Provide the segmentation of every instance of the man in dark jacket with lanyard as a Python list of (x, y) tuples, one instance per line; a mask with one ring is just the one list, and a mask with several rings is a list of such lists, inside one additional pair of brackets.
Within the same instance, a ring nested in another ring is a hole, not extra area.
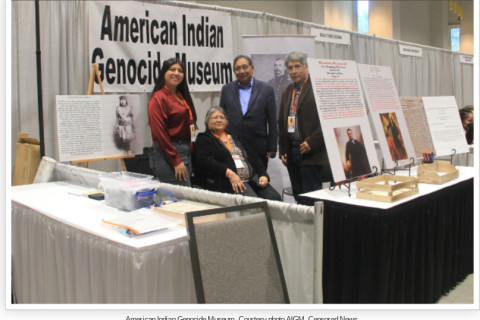
[(332, 176), (325, 145), (313, 91), (308, 71), (306, 55), (298, 52), (292, 52), (287, 57), (285, 61), (289, 75), (293, 83), (286, 87), (282, 94), (278, 119), (279, 153), (281, 160), (288, 170), (294, 196), (297, 200), (299, 194), (322, 189), (322, 183), (332, 181)]

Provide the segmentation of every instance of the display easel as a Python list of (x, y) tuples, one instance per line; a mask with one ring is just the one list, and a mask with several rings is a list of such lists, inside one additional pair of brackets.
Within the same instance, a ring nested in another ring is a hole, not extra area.
[[(127, 171), (124, 159), (127, 158), (134, 158), (136, 155), (123, 155), (119, 156), (100, 158), (93, 159), (73, 160), (69, 163), (76, 164), (80, 167), (84, 162), (87, 169), (89, 166), (89, 162), (96, 161), (111, 160), (120, 159), (123, 171)], [(93, 62), (91, 69), (88, 87), (87, 95), (92, 95), (94, 92), (94, 83), (96, 78), (99, 84), (100, 88), (102, 94), (105, 94), (101, 78), (99, 72), (97, 64)]]
[(333, 190), (338, 186), (339, 189), (341, 189), (342, 185), (346, 187), (348, 194), (349, 198), (351, 195), (351, 183), (355, 182), (361, 179), (363, 180), (364, 179), (374, 177), (378, 175), (378, 168), (375, 166), (372, 167), (373, 172), (369, 174), (341, 181), (334, 184), (329, 187), (329, 190)]
[[(397, 160), (396, 159), (395, 164), (393, 168), (391, 169), (385, 169), (385, 161), (386, 160), (382, 159), (382, 165), (381, 174), (388, 174), (395, 175), (397, 171), (408, 171), (408, 175), (410, 178), (411, 174), (411, 169), (413, 165), (414, 165), (416, 160), (414, 157), (410, 157), (410, 163), (409, 163), (405, 165), (407, 168), (399, 168), (399, 164)], [(392, 171), (393, 169), (393, 173)]]

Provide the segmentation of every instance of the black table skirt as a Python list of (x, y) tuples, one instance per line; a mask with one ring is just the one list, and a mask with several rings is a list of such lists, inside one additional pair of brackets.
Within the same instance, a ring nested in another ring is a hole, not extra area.
[[(324, 303), (434, 303), (473, 271), (473, 178), (386, 210), (324, 201), (324, 214), (323, 293)], [(300, 201), (305, 204), (313, 204), (314, 199), (304, 198)]]

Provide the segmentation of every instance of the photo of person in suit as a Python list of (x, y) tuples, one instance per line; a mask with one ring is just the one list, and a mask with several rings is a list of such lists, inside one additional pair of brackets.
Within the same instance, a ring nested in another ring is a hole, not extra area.
[(346, 178), (350, 179), (370, 174), (371, 173), (371, 169), (364, 143), (360, 125), (338, 128), (333, 129), (337, 138), (337, 143), (340, 154), (345, 156), (342, 160)]
[(273, 63), (273, 69), (274, 77), (269, 80), (268, 84), (272, 86), (274, 90), (276, 103), (277, 107), (277, 111), (279, 108), (280, 102), (283, 89), (289, 84), (291, 83), (287, 70), (285, 65), (284, 58), (276, 58)]
[(392, 161), (395, 161), (408, 159), (408, 157), (405, 146), (403, 141), (403, 137), (399, 127), (397, 118), (395, 113), (384, 113), (380, 114), (380, 117), (385, 135), (390, 154), (392, 158)]
[(253, 77), (254, 71), (254, 66), (250, 57), (243, 55), (239, 55), (234, 60), (234, 72), (237, 80), (227, 84), (222, 87), (220, 101), (220, 107), (226, 111), (228, 123), (226, 131), (233, 136), (247, 143), (259, 157), (266, 168), (268, 164), (268, 158), (273, 158), (276, 156), (278, 135), (275, 97), (273, 88), (265, 82), (259, 80)]

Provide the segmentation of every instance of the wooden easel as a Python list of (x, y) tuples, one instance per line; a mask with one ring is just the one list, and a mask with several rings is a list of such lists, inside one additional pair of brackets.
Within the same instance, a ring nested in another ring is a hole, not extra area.
[[(73, 160), (69, 162), (73, 164), (76, 163), (79, 167), (83, 163), (85, 163), (85, 168), (89, 168), (89, 162), (98, 161), (120, 159), (123, 171), (127, 171), (124, 159), (127, 158), (134, 158), (136, 155), (121, 155), (123, 156), (118, 156), (102, 158), (91, 159), (77, 160)], [(99, 72), (97, 64), (93, 62), (91, 69), (89, 83), (87, 93), (88, 95), (92, 95), (94, 91), (94, 82), (96, 77), (100, 87), (101, 93), (105, 94), (103, 86)]]

